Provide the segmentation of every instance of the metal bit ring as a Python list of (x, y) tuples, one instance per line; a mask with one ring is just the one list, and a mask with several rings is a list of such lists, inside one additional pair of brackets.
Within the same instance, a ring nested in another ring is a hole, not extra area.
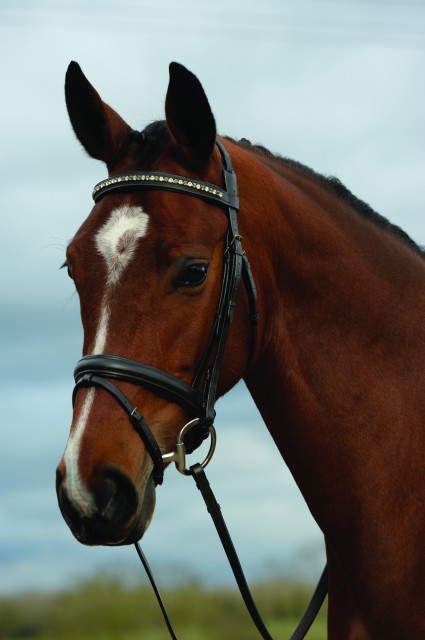
[[(176, 467), (179, 472), (185, 475), (190, 475), (190, 470), (186, 468), (186, 452), (184, 442), (184, 438), (188, 431), (199, 424), (202, 421), (198, 418), (195, 418), (187, 423), (181, 430), (177, 439), (174, 451), (167, 453), (162, 456), (164, 462), (175, 462)], [(211, 460), (215, 450), (216, 444), (216, 432), (214, 426), (212, 425), (207, 428), (211, 437), (210, 447), (206, 457), (201, 464), (202, 468), (205, 468)]]

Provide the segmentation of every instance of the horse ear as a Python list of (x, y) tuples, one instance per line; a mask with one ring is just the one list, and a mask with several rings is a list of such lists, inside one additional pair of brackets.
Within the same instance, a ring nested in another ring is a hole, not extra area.
[(169, 67), (170, 77), (165, 106), (167, 125), (175, 141), (182, 149), (186, 155), (191, 156), (196, 160), (206, 162), (210, 160), (214, 147), (216, 136), (216, 127), (214, 117), (202, 86), (198, 79), (182, 65), (172, 62)]
[(119, 115), (101, 99), (98, 93), (84, 75), (79, 65), (75, 62), (71, 62), (66, 73), (65, 88), (66, 105), (72, 126), (77, 137), (89, 155), (94, 158), (104, 161), (109, 167), (122, 144), (127, 139), (131, 129)]

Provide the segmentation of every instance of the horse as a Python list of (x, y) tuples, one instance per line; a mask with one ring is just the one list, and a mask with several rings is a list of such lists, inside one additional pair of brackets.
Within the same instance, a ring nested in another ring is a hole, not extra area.
[[(352, 194), (338, 179), (325, 177), (297, 162), (277, 156), (260, 146), (217, 135), (215, 120), (204, 89), (195, 75), (178, 63), (171, 63), (164, 119), (150, 124), (142, 131), (135, 131), (100, 96), (74, 61), (67, 70), (65, 87), (67, 110), (76, 136), (89, 155), (105, 163), (110, 177), (98, 185), (93, 209), (67, 247), (65, 264), (78, 292), (84, 331), (83, 357), (77, 377), (71, 433), (57, 471), (57, 492), (60, 511), (75, 537), (86, 545), (120, 545), (138, 542), (149, 526), (155, 506), (155, 489), (172, 457), (161, 457), (173, 448), (184, 424), (201, 426), (199, 441), (209, 435), (214, 416), (213, 402), (243, 378), (268, 429), (324, 536), (328, 567), (328, 638), (335, 640), (423, 639), (425, 635), (425, 395), (423, 390), (425, 315), (425, 260), (421, 249), (403, 232)], [(242, 272), (241, 286), (230, 277), (229, 309), (223, 309), (223, 279), (228, 269)], [(239, 202), (232, 187), (223, 183), (228, 158), (237, 177)], [(240, 210), (240, 228), (229, 226), (227, 211)], [(212, 338), (225, 326), (225, 345)], [(236, 262), (228, 267), (230, 253)]]

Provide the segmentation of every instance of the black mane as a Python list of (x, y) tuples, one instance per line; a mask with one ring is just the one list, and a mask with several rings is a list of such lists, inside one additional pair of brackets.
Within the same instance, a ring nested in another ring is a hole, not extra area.
[(251, 149), (258, 154), (283, 165), (297, 170), (300, 174), (304, 175), (316, 181), (325, 188), (333, 192), (359, 214), (401, 240), (401, 241), (423, 256), (425, 255), (424, 249), (417, 245), (405, 231), (374, 210), (366, 203), (355, 196), (338, 178), (331, 176), (325, 176), (316, 172), (310, 168), (297, 161), (274, 154), (264, 147), (260, 145), (253, 145), (247, 139), (243, 138), (236, 143), (245, 148)]
[[(366, 203), (355, 196), (338, 178), (331, 176), (325, 176), (316, 172), (300, 162), (274, 154), (261, 145), (254, 145), (248, 140), (244, 138), (238, 141), (228, 138), (242, 147), (252, 151), (261, 156), (295, 170), (318, 183), (325, 188), (333, 192), (359, 214), (399, 239), (404, 243), (423, 256), (425, 255), (424, 249), (417, 245), (405, 231), (374, 210)], [(164, 120), (152, 122), (141, 132), (133, 132), (134, 139), (140, 142), (137, 163), (138, 168), (142, 167), (147, 170), (155, 161), (170, 143), (170, 136)]]

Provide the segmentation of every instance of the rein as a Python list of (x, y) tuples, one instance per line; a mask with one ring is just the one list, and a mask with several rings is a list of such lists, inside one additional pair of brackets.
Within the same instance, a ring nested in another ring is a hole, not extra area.
[[(191, 384), (150, 365), (116, 355), (98, 354), (85, 356), (78, 361), (74, 373), (75, 380), (73, 403), (79, 388), (99, 387), (111, 394), (127, 414), (132, 425), (141, 438), (153, 462), (152, 474), (156, 485), (163, 483), (164, 464), (174, 461), (179, 472), (193, 477), (214, 523), (249, 613), (264, 640), (272, 640), (257, 610), (220, 509), (206, 477), (204, 469), (214, 453), (216, 438), (214, 423), (218, 380), (229, 328), (233, 320), (239, 286), (242, 279), (247, 293), (251, 326), (251, 341), (247, 364), (248, 369), (255, 354), (258, 317), (257, 295), (249, 261), (242, 247), (242, 237), (239, 233), (237, 219), (239, 200), (237, 193), (237, 179), (232, 167), (230, 157), (222, 143), (217, 138), (216, 143), (221, 154), (224, 189), (210, 183), (173, 174), (154, 172), (138, 172), (110, 177), (96, 185), (93, 192), (95, 202), (110, 192), (148, 188), (160, 188), (197, 197), (226, 209), (228, 223), (223, 260), (222, 282), (217, 311), (206, 350)], [(192, 418), (180, 432), (174, 451), (164, 455), (143, 416), (111, 379), (138, 385), (156, 393), (170, 401), (181, 405)], [(302, 640), (313, 622), (327, 594), (326, 567), (311, 601), (291, 640)], [(171, 637), (176, 639), (151, 571), (140, 545), (136, 542), (135, 547), (152, 585)], [(209, 435), (211, 440), (208, 454), (203, 462), (186, 467), (186, 454), (195, 450)], [(202, 380), (203, 388), (199, 390)]]

